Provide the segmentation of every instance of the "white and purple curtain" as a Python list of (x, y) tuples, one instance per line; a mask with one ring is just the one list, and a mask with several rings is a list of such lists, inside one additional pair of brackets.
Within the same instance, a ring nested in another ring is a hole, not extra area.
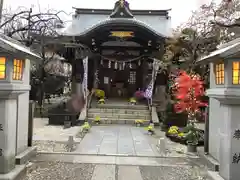
[(154, 83), (153, 85), (153, 80), (151, 80), (146, 90), (145, 89), (144, 97), (147, 99), (151, 99), (152, 97), (153, 91), (153, 87)]
[(153, 89), (157, 74), (158, 71), (160, 67), (160, 61), (158, 59), (154, 59), (153, 64), (152, 75), (152, 79), (149, 84), (146, 90), (145, 89), (144, 97), (147, 99), (152, 99), (153, 93)]

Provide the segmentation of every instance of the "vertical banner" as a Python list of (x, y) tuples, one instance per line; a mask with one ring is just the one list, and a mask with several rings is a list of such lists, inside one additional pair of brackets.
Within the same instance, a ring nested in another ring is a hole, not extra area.
[(85, 101), (87, 99), (88, 93), (88, 56), (84, 58), (83, 61), (84, 73), (83, 84), (82, 88), (83, 86), (84, 97)]
[(158, 59), (154, 59), (152, 69), (152, 78), (145, 92), (144, 97), (151, 100), (153, 95), (154, 84), (156, 79), (157, 73), (160, 67), (160, 61)]
[(88, 56), (86, 56), (83, 60), (82, 59), (83, 63), (84, 72), (82, 86), (83, 95), (85, 100), (85, 105), (80, 114), (79, 119), (80, 120), (84, 120), (82, 121), (86, 120), (87, 114), (87, 106), (88, 102), (87, 98), (88, 94)]

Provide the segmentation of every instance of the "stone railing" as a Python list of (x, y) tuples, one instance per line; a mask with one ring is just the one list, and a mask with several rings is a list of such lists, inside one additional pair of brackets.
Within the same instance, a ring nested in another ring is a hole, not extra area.
[(147, 99), (148, 110), (149, 108), (150, 112), (152, 108), (152, 99)]
[(86, 104), (87, 102), (86, 107), (86, 115), (85, 120), (87, 120), (88, 110), (90, 107), (91, 109), (92, 98), (94, 93), (92, 90), (92, 92), (88, 94), (87, 100)]

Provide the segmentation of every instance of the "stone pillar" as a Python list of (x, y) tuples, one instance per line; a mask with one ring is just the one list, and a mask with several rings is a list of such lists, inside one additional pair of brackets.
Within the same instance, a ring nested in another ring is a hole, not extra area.
[(219, 119), (219, 123), (222, 123), (224, 128), (219, 133), (219, 138), (220, 142), (219, 149), (219, 172), (220, 176), (224, 178), (224, 180), (239, 180), (240, 174), (239, 167), (240, 169), (240, 119), (239, 121), (240, 113), (240, 90), (236, 89), (220, 89), (211, 89), (207, 91), (207, 95), (216, 99), (220, 101), (221, 107), (221, 111), (223, 112), (223, 116)]
[[(29, 123), (28, 119), (29, 115), (29, 89), (25, 89), (24, 91), (26, 91), (18, 95), (17, 100), (17, 110), (18, 114), (17, 119), (17, 154), (21, 153), (27, 149), (28, 147), (28, 129)], [(30, 61), (26, 59), (25, 61), (25, 65), (23, 73), (23, 77), (22, 81), (23, 85), (28, 86), (29, 86), (30, 80), (30, 70), (29, 72), (30, 66)]]
[(0, 102), (0, 112), (1, 116), (0, 121), (0, 174), (6, 174), (8, 173), (15, 168), (16, 145), (16, 139), (17, 135), (16, 131), (17, 127), (17, 123), (16, 118), (17, 120), (17, 97), (7, 97), (5, 98), (1, 97)]

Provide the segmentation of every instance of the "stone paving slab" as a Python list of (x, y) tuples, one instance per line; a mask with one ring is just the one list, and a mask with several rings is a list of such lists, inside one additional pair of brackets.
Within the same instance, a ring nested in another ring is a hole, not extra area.
[(138, 166), (119, 166), (118, 169), (118, 180), (124, 180), (128, 179), (125, 177), (127, 177), (132, 180), (143, 180)]
[(112, 156), (89, 156), (86, 155), (82, 156), (75, 156), (73, 162), (76, 163), (88, 163), (103, 164), (116, 164), (116, 157)]
[(115, 169), (116, 169), (115, 165), (96, 165), (96, 167), (95, 167), (93, 175), (91, 180), (115, 180), (116, 178), (116, 174)]

